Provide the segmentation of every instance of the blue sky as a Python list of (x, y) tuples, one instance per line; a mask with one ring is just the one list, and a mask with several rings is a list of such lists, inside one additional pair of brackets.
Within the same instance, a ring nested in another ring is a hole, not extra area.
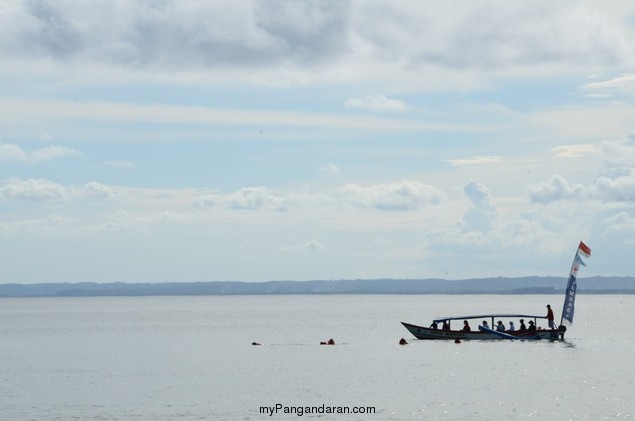
[(501, 2), (407, 1), (80, 1), (6, 0), (0, 6), (0, 245), (3, 252), (0, 282), (144, 282), (230, 280), (243, 281), (380, 278), (448, 278), (545, 275), (566, 276), (578, 242), (583, 239), (595, 254), (582, 275), (633, 276), (630, 261), (635, 252), (635, 5), (630, 1)]

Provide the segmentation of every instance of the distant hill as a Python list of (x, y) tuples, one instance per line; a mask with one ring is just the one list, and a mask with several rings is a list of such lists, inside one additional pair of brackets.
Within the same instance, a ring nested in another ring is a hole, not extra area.
[[(241, 282), (226, 281), (204, 282), (130, 283), (52, 283), (30, 284), (0, 284), (0, 297), (71, 297), (94, 296), (167, 296), (200, 295), (273, 295), (296, 294), (558, 294), (563, 293), (568, 279), (561, 277), (532, 277), (510, 278), (490, 278), (457, 280), (427, 279), (326, 280), (298, 281)], [(635, 294), (635, 277), (591, 277), (578, 279), (578, 292), (580, 294)]]

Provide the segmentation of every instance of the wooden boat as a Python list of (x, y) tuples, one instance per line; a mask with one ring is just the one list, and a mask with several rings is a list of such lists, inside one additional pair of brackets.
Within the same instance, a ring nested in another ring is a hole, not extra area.
[[(538, 327), (538, 319), (547, 319), (547, 316), (541, 316), (521, 314), (487, 314), (463, 316), (456, 316), (435, 318), (430, 326), (426, 327), (409, 323), (401, 322), (404, 327), (417, 339), (426, 340), (513, 340), (563, 340), (567, 328), (565, 324), (571, 325), (573, 321), (575, 298), (577, 287), (577, 275), (580, 267), (585, 265), (580, 256), (590, 257), (592, 251), (584, 243), (580, 242), (572, 264), (565, 294), (565, 298), (560, 323), (557, 327), (547, 328)], [(502, 322), (517, 321), (521, 319), (531, 321), (537, 330), (528, 330), (500, 331), (494, 330), (495, 322), (504, 321)], [(463, 329), (465, 321), (469, 325), (469, 320), (484, 320), (490, 319), (489, 326), (480, 325), (476, 328), (470, 327), (470, 332)], [(452, 329), (451, 321), (464, 321), (458, 329)], [(443, 328), (439, 328), (438, 324), (443, 324)]]
[[(529, 320), (533, 320), (535, 326), (537, 323), (537, 319), (546, 319), (546, 316), (527, 315), (519, 314), (487, 314), (480, 315), (449, 317), (445, 317), (434, 319), (431, 326), (427, 327), (401, 322), (404, 327), (417, 339), (426, 340), (498, 340), (502, 339), (517, 340), (521, 339), (526, 340), (562, 340), (566, 331), (566, 327), (562, 325), (555, 329), (546, 329), (538, 328), (533, 331), (526, 330), (522, 331), (518, 330), (500, 332), (481, 325), (468, 332), (462, 330), (463, 323), (461, 323), (461, 328), (457, 330), (451, 328), (452, 321), (491, 320), (491, 326), (495, 326), (495, 322), (499, 320), (516, 320), (520, 319)], [(438, 324), (446, 324), (450, 328), (446, 330), (438, 327), (432, 328)]]

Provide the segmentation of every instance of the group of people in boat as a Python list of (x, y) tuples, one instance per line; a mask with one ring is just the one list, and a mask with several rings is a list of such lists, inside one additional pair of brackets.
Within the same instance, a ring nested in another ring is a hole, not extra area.
[[(519, 319), (520, 324), (517, 330), (513, 321), (509, 321), (509, 326), (506, 328), (504, 324), (501, 320), (498, 321), (495, 327), (490, 327), (486, 320), (482, 320), (481, 326), (501, 332), (512, 332), (516, 331), (523, 332), (532, 332), (538, 330), (533, 320), (528, 320), (528, 326), (525, 324), (524, 319)], [(547, 308), (547, 319), (549, 328), (553, 329), (557, 328), (554, 321), (554, 315), (550, 305), (548, 303)], [(471, 328), (469, 324), (468, 320), (464, 320), (461, 331), (466, 332), (471, 332)], [(442, 330), (451, 330), (449, 320), (444, 320), (442, 326)], [(433, 322), (430, 326), (434, 330), (438, 329), (437, 323)]]
[[(481, 326), (498, 331), (503, 332), (522, 331), (535, 331), (536, 327), (533, 320), (528, 321), (528, 326), (525, 324), (524, 319), (519, 319), (520, 324), (517, 330), (513, 321), (509, 321), (509, 326), (506, 328), (503, 322), (499, 320), (494, 328), (490, 327), (487, 321), (485, 320), (482, 321)], [(463, 325), (461, 331), (466, 332), (471, 332), (472, 330), (467, 320), (464, 320)], [(442, 329), (447, 331), (451, 330), (449, 321), (443, 321)], [(438, 329), (437, 323), (433, 323), (429, 326), (434, 330)]]
[(499, 320), (494, 328), (490, 327), (487, 321), (485, 320), (482, 321), (481, 326), (501, 332), (512, 332), (516, 331), (523, 332), (527, 331), (531, 332), (536, 330), (535, 324), (533, 320), (528, 321), (529, 326), (525, 325), (524, 319), (519, 319), (520, 324), (517, 330), (513, 321), (509, 321), (509, 326), (506, 328), (503, 322)]

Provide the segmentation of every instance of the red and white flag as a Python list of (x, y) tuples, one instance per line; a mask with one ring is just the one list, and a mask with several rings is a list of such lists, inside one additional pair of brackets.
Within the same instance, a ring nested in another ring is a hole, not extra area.
[(580, 241), (578, 249), (578, 253), (582, 254), (584, 257), (589, 258), (591, 257), (591, 249), (585, 244), (581, 241)]

